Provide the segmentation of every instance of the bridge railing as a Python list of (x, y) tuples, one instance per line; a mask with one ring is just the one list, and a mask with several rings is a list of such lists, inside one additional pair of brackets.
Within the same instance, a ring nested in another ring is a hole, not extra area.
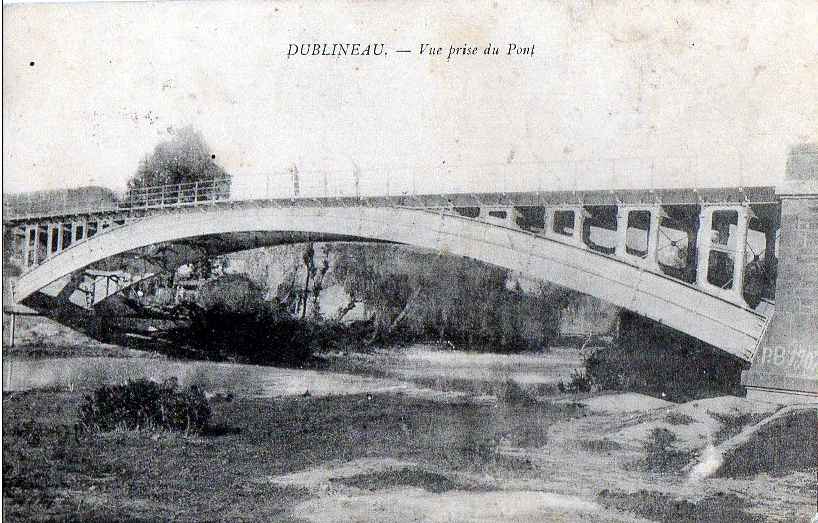
[(4, 201), (4, 217), (13, 219), (71, 213), (75, 214), (125, 209), (191, 205), (229, 200), (235, 201), (266, 199), (399, 197), (423, 194), (494, 193), (601, 190), (605, 191), (652, 190), (703, 187), (712, 187), (714, 171), (732, 180), (742, 180), (743, 170), (741, 158), (725, 159), (723, 163), (732, 168), (725, 170), (724, 165), (709, 165), (705, 159), (690, 156), (668, 157), (625, 157), (585, 160), (523, 161), (511, 159), (507, 162), (466, 165), (450, 165), (444, 162), (436, 165), (395, 165), (366, 169), (357, 168), (302, 170), (296, 168), (261, 174), (243, 174), (191, 183), (138, 187), (119, 193), (110, 192), (110, 197), (96, 199), (84, 197), (80, 189), (59, 194), (9, 195)]
[(211, 179), (186, 183), (139, 187), (129, 189), (118, 203), (118, 208), (122, 209), (145, 208), (186, 205), (225, 200), (230, 199), (231, 177), (220, 177)]

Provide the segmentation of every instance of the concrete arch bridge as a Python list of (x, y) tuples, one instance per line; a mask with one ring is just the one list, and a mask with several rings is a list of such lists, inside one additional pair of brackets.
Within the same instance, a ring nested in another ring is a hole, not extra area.
[(124, 317), (130, 312), (121, 291), (138, 281), (201, 258), (258, 247), (308, 241), (367, 241), (399, 243), (454, 256), (466, 256), (586, 293), (655, 320), (693, 336), (742, 359), (752, 361), (774, 309), (777, 232), (780, 224), (780, 204), (772, 187), (607, 191), (558, 191), (326, 197), (301, 197), (297, 184), (288, 198), (240, 198), (231, 194), (230, 180), (212, 180), (195, 184), (141, 188), (101, 205), (65, 204), (56, 212), (39, 205), (6, 209), (4, 226), (13, 240), (13, 259), (23, 270), (14, 288), (14, 301), (100, 339), (114, 342), (121, 333), (102, 328), (100, 310), (113, 310)]

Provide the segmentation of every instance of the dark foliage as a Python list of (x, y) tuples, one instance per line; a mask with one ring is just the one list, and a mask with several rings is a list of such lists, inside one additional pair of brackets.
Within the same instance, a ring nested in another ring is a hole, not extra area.
[(719, 422), (721, 426), (719, 430), (714, 437), (714, 444), (717, 445), (739, 434), (745, 428), (761, 421), (768, 416), (766, 413), (761, 413), (749, 412), (736, 415), (731, 415), (708, 411), (708, 414)]
[(585, 451), (597, 453), (609, 453), (613, 451), (618, 451), (622, 449), (622, 445), (618, 442), (604, 438), (600, 439), (579, 440), (579, 447)]
[(688, 425), (696, 421), (692, 417), (683, 413), (673, 411), (666, 414), (664, 418), (666, 422), (672, 425)]
[(195, 386), (179, 390), (174, 379), (161, 384), (143, 379), (129, 382), (124, 385), (104, 386), (95, 390), (93, 394), (86, 397), (79, 410), (80, 423), (87, 428), (102, 431), (110, 431), (118, 428), (127, 429), (162, 429), (175, 431), (200, 432), (206, 427), (211, 414), (210, 408), (202, 390)]
[(398, 469), (360, 474), (349, 477), (332, 478), (331, 481), (364, 490), (375, 491), (387, 488), (402, 487), (412, 487), (421, 488), (429, 492), (440, 493), (464, 488), (445, 475), (420, 469), (407, 467)]
[(744, 392), (740, 384), (741, 372), (748, 364), (726, 353), (689, 336), (624, 310), (621, 314), (620, 334), (614, 348), (596, 350), (585, 361), (585, 375), (594, 389), (601, 390), (615, 390), (639, 392), (679, 402), (724, 395), (742, 396)]
[(246, 276), (239, 274), (226, 274), (202, 284), (197, 293), (196, 305), (205, 311), (216, 311), (226, 314), (251, 315), (268, 306), (264, 297), (263, 290)]
[(544, 349), (557, 335), (560, 310), (573, 293), (544, 283), (532, 292), (525, 292), (511, 281), (509, 271), (467, 258), (432, 255), (394, 246), (366, 246), (345, 244), (336, 247), (332, 276), (334, 282), (342, 284), (354, 303), (361, 303), (372, 322), (369, 343), (389, 344), (417, 341), (444, 341), (451, 347), (498, 352), (513, 352)]
[(591, 391), (593, 385), (591, 380), (583, 370), (573, 370), (570, 379), (566, 382), (560, 381), (557, 386), (561, 393), (582, 393)]
[(179, 331), (180, 341), (202, 352), (205, 358), (215, 360), (232, 360), (247, 363), (297, 365), (303, 363), (311, 357), (314, 348), (313, 333), (318, 329), (311, 321), (294, 318), (268, 305), (253, 312), (232, 312), (221, 307), (216, 307), (209, 309), (199, 309), (193, 316), (189, 328)]
[(707, 496), (695, 503), (684, 499), (676, 499), (667, 494), (660, 492), (641, 490), (631, 493), (615, 490), (605, 489), (599, 492), (598, 497), (601, 504), (619, 511), (631, 512), (647, 519), (664, 523), (689, 522), (694, 523), (727, 522), (751, 522), (764, 521), (763, 517), (749, 513), (743, 509), (749, 504), (734, 493), (717, 492)]
[(140, 163), (136, 173), (128, 182), (128, 189), (166, 185), (174, 185), (214, 179), (228, 179), (229, 176), (222, 167), (217, 164), (201, 133), (191, 126), (175, 130), (171, 139), (158, 144), (151, 155), (144, 158)]
[(245, 275), (229, 274), (207, 282), (199, 290), (196, 302), (186, 306), (187, 323), (165, 334), (178, 355), (218, 361), (228, 360), (246, 363), (296, 365), (302, 364), (310, 358), (316, 346), (315, 336), (329, 337), (332, 333), (324, 333), (324, 329), (313, 321), (294, 318), (283, 306), (265, 300), (262, 290)]
[(664, 428), (655, 428), (650, 434), (648, 441), (644, 444), (644, 455), (639, 464), (644, 469), (657, 472), (678, 472), (695, 456), (689, 451), (683, 450), (676, 448), (676, 443), (677, 439), (674, 433)]
[[(816, 442), (816, 427), (818, 423), (818, 410), (815, 406), (805, 405), (785, 407), (772, 418), (755, 429), (750, 437), (725, 453), (722, 465), (716, 473), (715, 477), (739, 477), (754, 476), (760, 473), (766, 473), (774, 477), (785, 475), (793, 471), (812, 471), (813, 476), (818, 455), (818, 442)], [(747, 417), (743, 420), (752, 423), (752, 418)], [(739, 427), (729, 427), (729, 431), (735, 431)], [(726, 433), (717, 435), (720, 438), (727, 437)]]

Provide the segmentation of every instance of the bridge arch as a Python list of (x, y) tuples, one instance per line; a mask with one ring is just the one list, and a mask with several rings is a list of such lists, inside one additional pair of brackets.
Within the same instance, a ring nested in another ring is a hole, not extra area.
[(23, 275), (16, 286), (15, 299), (22, 303), (49, 284), (104, 259), (150, 245), (196, 237), (260, 231), (307, 233), (327, 238), (339, 237), (406, 244), (447, 254), (472, 258), (589, 294), (682, 331), (743, 359), (750, 360), (764, 329), (765, 316), (692, 286), (617, 258), (497, 223), (492, 223), (449, 213), (400, 207), (276, 207), (249, 203), (206, 210), (192, 208), (145, 216), (70, 246)]

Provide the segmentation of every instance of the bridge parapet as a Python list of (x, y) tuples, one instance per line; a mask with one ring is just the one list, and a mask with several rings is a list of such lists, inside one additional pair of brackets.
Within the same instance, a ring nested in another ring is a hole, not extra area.
[[(418, 207), (429, 207), (434, 197), (444, 196), (449, 200), (461, 200), (480, 194), (487, 204), (535, 205), (577, 202), (586, 204), (655, 203), (658, 199), (667, 203), (777, 202), (773, 187), (750, 186), (727, 188), (711, 188), (706, 182), (711, 178), (696, 170), (697, 158), (613, 158), (589, 161), (520, 162), (471, 166), (441, 166), (422, 168), (399, 167), (369, 171), (299, 171), (293, 168), (287, 171), (216, 178), (189, 183), (133, 187), (121, 193), (95, 187), (105, 193), (87, 198), (88, 188), (9, 196), (4, 203), (4, 221), (51, 216), (108, 212), (204, 204), (216, 201), (278, 200), (282, 202), (315, 201), (333, 205), (372, 202), (377, 205), (394, 205), (396, 201), (418, 202)], [(731, 179), (741, 180), (740, 168)]]
[[(763, 301), (773, 300), (776, 238), (779, 207), (771, 187), (605, 191), (541, 191), (506, 193), (388, 194), (375, 196), (309, 197), (299, 192), (309, 187), (289, 174), (293, 185), (289, 198), (241, 199), (248, 191), (235, 192), (236, 182), (226, 177), (193, 183), (134, 188), (98, 209), (72, 209), (68, 201), (63, 201), (63, 208), (48, 215), (13, 215), (5, 218), (14, 232), (15, 250), (25, 273), (74, 246), (106, 232), (152, 215), (187, 208), (201, 208), (203, 212), (215, 212), (238, 205), (306, 208), (371, 207), (414, 208), (454, 214), (496, 225), (515, 228), (611, 256), (647, 271), (669, 276), (741, 306), (756, 308)], [(270, 194), (271, 177), (263, 177), (265, 194)]]

